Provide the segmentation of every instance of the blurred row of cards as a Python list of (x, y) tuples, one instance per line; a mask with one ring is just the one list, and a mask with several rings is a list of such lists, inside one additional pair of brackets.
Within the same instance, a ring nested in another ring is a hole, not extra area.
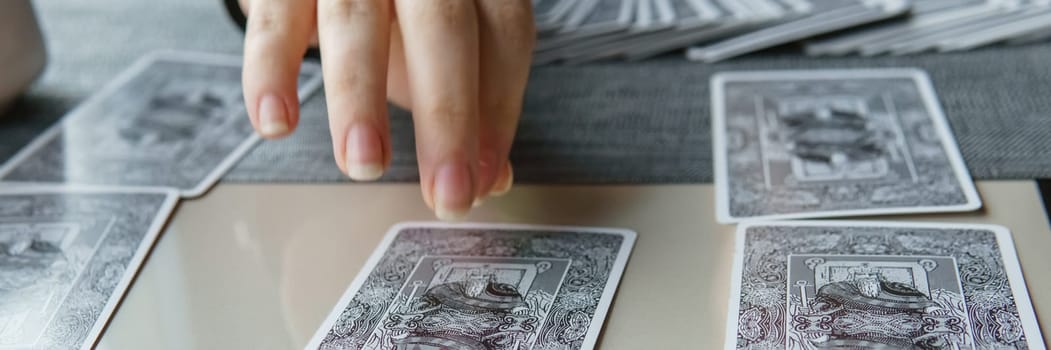
[(571, 64), (607, 60), (640, 60), (683, 49), (688, 59), (695, 61), (716, 62), (787, 44), (799, 44), (809, 56), (874, 55), (901, 55), (925, 52), (946, 52), (968, 50), (990, 45), (1034, 43), (1051, 39), (1051, 0), (532, 0), (539, 37), (535, 50), (534, 64), (563, 63)]

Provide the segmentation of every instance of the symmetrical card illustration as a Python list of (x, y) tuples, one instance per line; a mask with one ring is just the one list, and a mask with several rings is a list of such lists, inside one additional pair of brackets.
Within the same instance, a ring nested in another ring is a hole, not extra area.
[[(144, 57), (105, 88), (75, 109), (58, 124), (36, 139), (0, 169), (0, 181), (88, 185), (177, 188), (185, 196), (201, 195), (245, 152), (258, 140), (245, 113), (241, 84), (241, 57), (171, 52), (160, 52)], [(320, 70), (310, 64), (304, 65), (300, 78), (301, 96), (315, 90), (320, 82)]]
[(798, 349), (1039, 349), (1044, 347), (1008, 230), (1002, 227), (982, 225), (856, 222), (800, 222), (742, 224), (738, 230), (726, 349), (776, 348)]
[(354, 281), (307, 348), (312, 349), (475, 349), (498, 350), (540, 349), (589, 349), (593, 347), (635, 239), (634, 232), (613, 229), (496, 225), (404, 224), (393, 228)]
[(713, 129), (717, 207), (719, 222), (734, 222), (744, 219), (784, 219), (919, 212), (962, 211), (978, 209), (981, 203), (929, 81), (923, 72), (905, 69), (790, 71), (723, 73), (713, 78)]
[(91, 348), (142, 262), (178, 197), (175, 192), (154, 191), (88, 190), (21, 188), (0, 188), (0, 349), (60, 349)]

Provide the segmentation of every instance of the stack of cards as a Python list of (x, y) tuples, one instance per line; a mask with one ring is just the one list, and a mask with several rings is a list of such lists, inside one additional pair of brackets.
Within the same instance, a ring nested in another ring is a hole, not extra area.
[(793, 42), (807, 42), (806, 51), (812, 55), (839, 55), (853, 53), (871, 55), (884, 53), (903, 54), (930, 50), (945, 51), (966, 50), (997, 43), (1018, 43), (1045, 40), (1051, 35), (1051, 2), (1044, 0), (551, 0), (533, 0), (539, 38), (533, 63), (542, 64), (554, 62), (579, 63), (608, 59), (637, 60), (688, 47), (687, 57), (692, 60), (714, 62)]
[[(169, 216), (177, 199), (201, 195), (258, 140), (243, 109), (240, 57), (170, 52), (160, 52), (143, 58), (0, 167), (0, 349), (67, 349), (92, 347)], [(310, 93), (320, 85), (320, 68), (305, 64), (301, 76), (301, 96)]]
[(739, 223), (725, 349), (1040, 349), (1044, 346), (1008, 230), (1002, 226), (858, 221), (773, 221), (790, 219), (977, 210), (982, 205), (926, 73), (909, 69), (879, 69), (871, 70), (777, 71), (719, 73), (712, 79), (712, 114), (718, 221), (725, 223)]
[(808, 42), (805, 48), (807, 54), (815, 56), (857, 54), (868, 56), (884, 54), (899, 55), (930, 51), (945, 52), (967, 50), (998, 43), (1015, 44), (1046, 40), (1051, 36), (1051, 1), (1043, 0), (1015, 1), (963, 1), (931, 0), (917, 3), (909, 17), (863, 28), (840, 33)]

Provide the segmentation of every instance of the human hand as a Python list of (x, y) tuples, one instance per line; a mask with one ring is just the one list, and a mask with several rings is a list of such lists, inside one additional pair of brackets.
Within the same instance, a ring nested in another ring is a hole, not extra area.
[(462, 218), (475, 203), (490, 195), (500, 195), (509, 190), (514, 179), (508, 156), (518, 122), (535, 39), (531, 0), (241, 0), (241, 6), (248, 17), (244, 51), (243, 83), (245, 103), (254, 128), (265, 138), (280, 138), (293, 132), (299, 119), (299, 105), (295, 87), (303, 54), (311, 44), (320, 48), (333, 150), (338, 167), (352, 179), (364, 181), (378, 179), (389, 165), (391, 156), (387, 100), (413, 111), (420, 181), (424, 202), (443, 220)]
[(0, 1), (0, 118), (4, 117), (3, 113), (12, 101), (23, 92), (42, 71), (46, 62), (46, 54), (42, 35), (31, 2), (27, 0), (16, 0), (14, 1)]

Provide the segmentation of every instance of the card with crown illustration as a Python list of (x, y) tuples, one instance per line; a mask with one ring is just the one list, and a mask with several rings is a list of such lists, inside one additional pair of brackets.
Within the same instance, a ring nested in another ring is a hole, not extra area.
[(392, 228), (307, 346), (311, 349), (483, 349), (489, 350), (548, 349), (593, 349), (635, 238), (635, 232), (620, 229), (478, 224), (406, 223)]
[(795, 221), (745, 224), (739, 225), (727, 328), (725, 349), (1043, 349), (1042, 339), (1009, 232), (1005, 227), (987, 225), (841, 221)]

